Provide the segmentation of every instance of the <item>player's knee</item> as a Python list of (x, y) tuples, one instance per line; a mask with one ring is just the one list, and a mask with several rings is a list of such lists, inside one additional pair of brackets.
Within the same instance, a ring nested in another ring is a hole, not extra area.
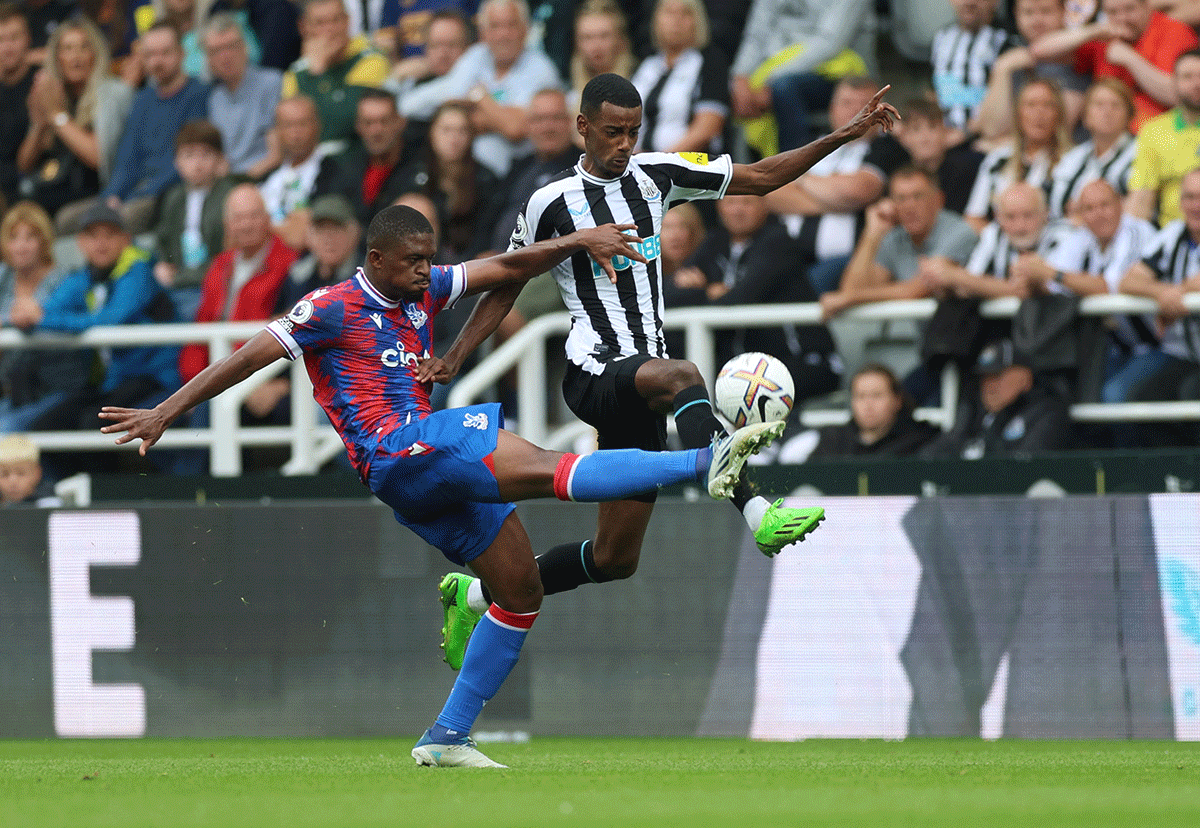
[(620, 580), (630, 578), (636, 573), (640, 557), (640, 549), (631, 549), (626, 547), (606, 548), (593, 546), (593, 560), (597, 568), (606, 576), (614, 580)]
[(704, 385), (704, 380), (696, 365), (686, 360), (668, 360), (666, 368), (666, 387), (672, 395), (697, 385)]
[[(697, 367), (688, 360), (653, 360), (653, 372), (647, 384), (649, 391), (643, 393), (653, 410), (668, 413), (672, 410), (676, 395), (685, 389), (704, 385), (704, 381)], [(644, 380), (639, 372), (639, 384)]]
[(527, 613), (539, 611), (543, 597), (543, 588), (536, 566), (530, 571), (512, 579), (499, 590), (493, 590), (492, 600), (505, 610), (515, 613)]

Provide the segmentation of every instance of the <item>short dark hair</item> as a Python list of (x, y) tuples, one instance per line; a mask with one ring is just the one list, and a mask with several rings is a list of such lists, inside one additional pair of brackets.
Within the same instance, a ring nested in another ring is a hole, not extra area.
[(356, 104), (356, 109), (363, 101), (374, 100), (384, 101), (390, 104), (391, 108), (398, 113), (399, 109), (395, 95), (382, 89), (369, 87), (361, 90), (359, 98)]
[(389, 249), (396, 243), (413, 235), (433, 234), (433, 228), (427, 219), (416, 209), (403, 205), (393, 205), (385, 208), (375, 215), (369, 225), (366, 238), (367, 249)]
[(457, 9), (453, 8), (444, 8), (433, 13), (425, 25), (424, 30), (426, 37), (434, 24), (440, 21), (449, 21), (458, 24), (462, 30), (468, 45), (474, 42), (476, 38), (474, 27), (464, 14)]
[(164, 19), (158, 19), (150, 26), (146, 30), (143, 34), (144, 36), (156, 31), (170, 31), (174, 38), (176, 47), (182, 49), (182, 35), (178, 28), (172, 23)]
[(893, 172), (889, 180), (889, 184), (899, 179), (908, 178), (919, 178), (923, 179), (935, 190), (941, 191), (941, 185), (939, 180), (935, 174), (923, 168), (910, 164), (902, 167)]
[(603, 73), (591, 79), (585, 86), (581, 94), (581, 112), (589, 119), (597, 116), (604, 102), (612, 103), (616, 106), (629, 109), (642, 107), (642, 100), (640, 94), (634, 85), (627, 79), (614, 73)]
[(200, 145), (208, 147), (218, 154), (223, 154), (223, 140), (220, 132), (211, 122), (201, 119), (197, 119), (186, 122), (176, 134), (175, 143), (176, 152), (185, 146)]

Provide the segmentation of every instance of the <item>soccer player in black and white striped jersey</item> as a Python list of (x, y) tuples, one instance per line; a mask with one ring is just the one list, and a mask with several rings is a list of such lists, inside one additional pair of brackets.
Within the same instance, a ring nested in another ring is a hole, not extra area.
[[(634, 154), (642, 121), (641, 96), (630, 82), (611, 73), (590, 80), (583, 92), (577, 126), (586, 147), (580, 162), (532, 195), (510, 240), (513, 248), (611, 221), (637, 226), (644, 263), (614, 260), (615, 280), (595, 271), (586, 257), (576, 257), (552, 271), (574, 320), (566, 346), (569, 363), (563, 394), (575, 414), (598, 429), (600, 447), (660, 450), (666, 447), (665, 414), (674, 413), (680, 439), (688, 447), (704, 446), (725, 430), (712, 411), (704, 379), (692, 362), (669, 358), (664, 347), (658, 241), (662, 215), (674, 202), (736, 194), (764, 194), (790, 182), (834, 149), (877, 128), (890, 129), (898, 113), (882, 99), (887, 87), (877, 93), (850, 124), (815, 142), (748, 165), (735, 164), (728, 156), (656, 153)], [(556, 547), (537, 559), (546, 594), (630, 576), (636, 569), (654, 497), (601, 503), (596, 539)], [(823, 518), (823, 509), (790, 509), (753, 495), (743, 479), (730, 499), (741, 509), (762, 551), (770, 557), (788, 544), (802, 539)], [(484, 296), (450, 352), (427, 368), (423, 378), (448, 381), (467, 354), (492, 333), (511, 306), (517, 291), (495, 291)], [(467, 598), (473, 609), (487, 608), (482, 585), (472, 584)]]

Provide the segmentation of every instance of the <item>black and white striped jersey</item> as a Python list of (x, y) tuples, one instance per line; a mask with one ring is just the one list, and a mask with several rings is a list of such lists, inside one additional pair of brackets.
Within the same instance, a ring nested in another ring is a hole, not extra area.
[[(1097, 238), (1086, 226), (1077, 228), (1067, 235), (1046, 260), (1053, 269), (1067, 273), (1081, 272), (1103, 276), (1110, 292), (1117, 293), (1124, 274), (1132, 265), (1142, 260), (1143, 253), (1158, 231), (1149, 221), (1123, 213), (1117, 230), (1107, 247), (1102, 248)], [(1131, 350), (1157, 345), (1153, 316), (1133, 317), (1119, 315), (1114, 318), (1115, 326), (1112, 332), (1124, 346)], [(1064, 287), (1060, 292), (1069, 293)]]
[[(1200, 272), (1200, 246), (1192, 240), (1183, 219), (1178, 219), (1166, 225), (1151, 241), (1144, 253), (1142, 262), (1152, 270), (1158, 279), (1169, 284), (1178, 284)], [(1160, 348), (1163, 352), (1181, 359), (1200, 361), (1200, 317), (1190, 316), (1173, 324), (1162, 332)]]
[[(691, 122), (698, 112), (707, 111), (714, 112), (724, 119), (728, 117), (730, 106), (728, 65), (717, 50), (710, 48), (702, 52), (692, 48), (683, 52), (672, 66), (668, 66), (662, 53), (651, 55), (642, 62), (632, 76), (631, 81), (641, 94), (643, 102), (643, 118), (638, 147), (643, 150), (664, 151), (676, 146), (687, 132)], [(722, 152), (722, 137), (719, 133), (705, 149), (712, 154)]]
[(1123, 213), (1117, 230), (1107, 247), (1102, 249), (1095, 235), (1086, 227), (1079, 227), (1068, 233), (1060, 244), (1047, 259), (1047, 263), (1057, 270), (1065, 272), (1081, 272), (1103, 276), (1111, 293), (1119, 292), (1120, 281), (1129, 267), (1143, 258), (1144, 252), (1159, 231), (1148, 221)]
[(1077, 198), (1081, 189), (1087, 184), (1102, 178), (1108, 181), (1122, 197), (1128, 193), (1128, 179), (1138, 145), (1132, 135), (1125, 133), (1102, 156), (1095, 156), (1093, 142), (1088, 141), (1069, 150), (1054, 167), (1049, 202), (1052, 218), (1060, 218), (1067, 213), (1068, 205)]
[[(1021, 251), (1013, 245), (1008, 237), (996, 222), (990, 222), (983, 230), (966, 266), (968, 272), (977, 276), (989, 276), (1000, 279), (1007, 279), (1012, 265)], [(1064, 222), (1048, 224), (1033, 251), (1047, 261), (1075, 228)]]
[[(1003, 192), (1014, 180), (1009, 170), (1009, 165), (1016, 148), (1009, 142), (987, 153), (980, 166), (963, 215), (989, 219), (994, 218), (994, 209), (996, 201)], [(1041, 152), (1029, 166), (1021, 165), (1024, 170), (1022, 180), (1049, 193), (1053, 165), (1047, 152)]]
[(636, 224), (646, 265), (619, 256), (613, 260), (618, 282), (612, 285), (603, 269), (584, 251), (575, 254), (552, 271), (573, 322), (565, 349), (569, 360), (593, 374), (601, 373), (606, 362), (638, 354), (667, 357), (662, 328), (663, 307), (660, 262), (660, 235), (662, 216), (671, 205), (690, 200), (722, 198), (733, 174), (733, 162), (727, 154), (714, 158), (698, 153), (643, 153), (632, 156), (625, 173), (617, 179), (602, 179), (583, 171), (582, 160), (535, 192), (519, 215), (510, 243), (509, 250), (607, 223)]
[(934, 87), (947, 124), (950, 128), (964, 129), (975, 114), (986, 93), (991, 67), (1008, 42), (1009, 36), (1003, 29), (988, 25), (974, 33), (968, 32), (955, 23), (935, 33), (931, 48)]

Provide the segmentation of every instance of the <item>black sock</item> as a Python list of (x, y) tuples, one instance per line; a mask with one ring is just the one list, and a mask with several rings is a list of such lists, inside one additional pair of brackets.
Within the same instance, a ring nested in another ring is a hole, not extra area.
[(739, 479), (729, 500), (739, 511), (743, 510), (750, 499), (756, 496), (754, 490), (744, 473)]
[(688, 449), (705, 448), (710, 445), (713, 434), (726, 434), (725, 430), (720, 421), (713, 412), (706, 388), (702, 385), (696, 385), (679, 392), (674, 398), (673, 403), (677, 431), (682, 444)]
[(609, 582), (615, 580), (597, 568), (593, 556), (593, 542), (588, 540), (581, 543), (570, 543), (557, 546), (536, 557), (545, 596), (568, 591), (584, 584)]
[[(544, 595), (548, 595), (568, 591), (584, 584), (593, 583), (602, 583), (615, 580), (597, 568), (592, 553), (592, 540), (581, 543), (572, 543), (557, 546), (536, 557), (543, 588)], [(491, 602), (491, 596), (485, 584), (483, 588), (483, 594), (486, 601)]]
[[(688, 448), (699, 448), (709, 446), (713, 433), (726, 434), (726, 430), (713, 412), (705, 387), (697, 385), (686, 389), (678, 393), (673, 400), (676, 426), (681, 442)], [(744, 474), (739, 480), (729, 500), (741, 511), (749, 500), (756, 495)]]

